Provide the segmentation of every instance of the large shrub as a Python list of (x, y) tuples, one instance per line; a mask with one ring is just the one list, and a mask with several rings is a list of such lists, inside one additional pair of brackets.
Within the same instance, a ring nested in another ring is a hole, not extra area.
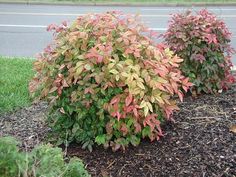
[(94, 143), (102, 144), (106, 147), (110, 146), (115, 150), (126, 147), (130, 143), (135, 146), (139, 143), (141, 138), (148, 137), (152, 140), (157, 139), (163, 135), (161, 129), (160, 124), (163, 119), (169, 119), (174, 110), (179, 110), (172, 96), (177, 93), (182, 100), (183, 95), (181, 89), (187, 90), (190, 85), (188, 79), (183, 76), (178, 68), (179, 64), (182, 60), (171, 52), (168, 48), (156, 47), (154, 43), (147, 35), (152, 36), (154, 32), (148, 30), (138, 22), (136, 18), (132, 16), (128, 17), (123, 16), (118, 13), (113, 12), (111, 13), (81, 16), (68, 27), (65, 23), (61, 26), (51, 25), (48, 29), (55, 29), (55, 39), (54, 44), (45, 49), (33, 66), (37, 73), (30, 85), (30, 90), (35, 94), (38, 90), (41, 98), (47, 98), (51, 103), (51, 112), (49, 118), (49, 122), (54, 132), (62, 142), (75, 140), (91, 150)]
[(231, 59), (232, 54), (234, 51), (230, 45), (230, 40), (231, 34), (228, 30), (225, 24), (222, 20), (216, 18), (216, 16), (206, 10), (202, 10), (194, 14), (190, 11), (183, 13), (173, 15), (172, 19), (170, 22), (169, 27), (167, 31), (164, 35), (165, 41), (168, 46), (180, 57), (185, 60), (181, 63), (181, 69), (185, 76), (189, 77), (194, 84), (191, 90), (193, 94), (194, 93), (200, 94), (201, 92), (210, 93), (217, 93), (219, 90), (228, 88), (229, 84), (233, 82), (234, 80), (230, 72), (230, 67), (232, 66)]
[(77, 158), (70, 159), (69, 163), (65, 163), (63, 159), (63, 154), (61, 148), (54, 148), (49, 145), (42, 145), (38, 146), (30, 152), (20, 152), (18, 146), (18, 142), (14, 138), (10, 137), (0, 137), (0, 177), (54, 177), (58, 176), (65, 177), (88, 177), (90, 176), (85, 169), (83, 164), (81, 160)]

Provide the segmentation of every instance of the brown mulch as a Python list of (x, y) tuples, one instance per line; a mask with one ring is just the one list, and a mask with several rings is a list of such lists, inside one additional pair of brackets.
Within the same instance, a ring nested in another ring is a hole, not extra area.
[(36, 104), (34, 104), (29, 107), (25, 108), (23, 108), (13, 113), (0, 115), (0, 137), (3, 136), (12, 136), (22, 142), (22, 143), (21, 147), (26, 150), (31, 149), (38, 144), (43, 141), (43, 140), (46, 136), (47, 132), (50, 130), (45, 124), (45, 120), (47, 109), (47, 104), (42, 102)]
[[(161, 140), (150, 143), (148, 140), (144, 140), (138, 147), (131, 147), (125, 152), (113, 152), (110, 150), (105, 150), (101, 147), (95, 147), (92, 153), (86, 150), (82, 150), (78, 145), (71, 145), (67, 150), (68, 156), (78, 156), (83, 160), (92, 176), (128, 176), (132, 177), (141, 176), (179, 176), (184, 177), (195, 176), (210, 177), (214, 176), (221, 177), (232, 177), (236, 176), (236, 134), (231, 129), (232, 125), (236, 125), (236, 85), (226, 92), (218, 95), (203, 95), (196, 99), (189, 97), (185, 99), (183, 103), (179, 103), (180, 111), (174, 115), (175, 123), (168, 123), (162, 127), (166, 135)], [(47, 107), (45, 103), (40, 103), (27, 108), (22, 109), (14, 113), (10, 114), (0, 115), (0, 136), (12, 135), (21, 140), (31, 148), (38, 142), (42, 141), (49, 130), (43, 120)]]

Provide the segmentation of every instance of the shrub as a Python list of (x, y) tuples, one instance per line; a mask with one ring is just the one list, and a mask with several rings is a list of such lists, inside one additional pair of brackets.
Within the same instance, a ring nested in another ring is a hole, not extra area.
[(20, 154), (18, 149), (17, 146), (18, 142), (14, 139), (10, 137), (2, 137), (4, 138), (0, 138), (0, 176), (3, 177), (15, 177), (19, 175), (17, 174), (21, 174), (23, 173), (25, 168), (26, 168), (26, 161), (22, 154)]
[(18, 177), (16, 176), (23, 177), (40, 177), (38, 176), (51, 177), (59, 176), (66, 177), (90, 177), (84, 167), (83, 163), (77, 158), (72, 158), (69, 163), (64, 163), (62, 150), (59, 148), (53, 148), (49, 145), (42, 145), (37, 147), (33, 149), (31, 153), (26, 153), (20, 152), (17, 146), (18, 142), (14, 138), (10, 137), (0, 137), (0, 176), (3, 177)]
[(163, 48), (160, 44), (158, 48), (149, 36), (153, 36), (154, 32), (150, 31), (141, 24), (135, 16), (126, 17), (114, 12), (109, 13), (81, 16), (69, 27), (64, 22), (61, 26), (51, 25), (48, 29), (54, 29), (55, 40), (52, 46), (46, 48), (35, 63), (34, 67), (37, 73), (35, 77), (30, 84), (30, 89), (33, 94), (39, 93), (39, 98), (49, 100), (51, 104), (50, 115), (48, 119), (53, 131), (58, 137), (61, 142), (71, 141), (75, 140), (83, 144), (83, 148), (88, 147), (91, 151), (93, 143), (102, 144), (106, 147), (110, 147), (114, 150), (121, 148), (125, 149), (128, 144), (138, 145), (142, 137), (148, 137), (152, 140), (157, 139), (163, 135), (161, 129), (160, 124), (165, 118), (169, 120), (173, 111), (178, 109), (172, 96), (177, 93), (182, 100), (183, 95), (181, 88), (187, 90), (190, 85), (188, 78), (183, 77), (178, 68), (179, 64), (182, 60), (171, 52), (168, 48)]
[(216, 18), (216, 16), (206, 10), (201, 10), (194, 15), (190, 10), (184, 13), (178, 14), (173, 15), (172, 19), (170, 22), (169, 27), (166, 33), (164, 34), (165, 42), (178, 56), (185, 60), (181, 63), (181, 69), (185, 76), (189, 77), (190, 81), (194, 83), (194, 88), (193, 86), (190, 92), (200, 94), (201, 92), (210, 93), (216, 93), (222, 89), (227, 89), (230, 83), (234, 81), (233, 77), (230, 72), (230, 69), (232, 65), (231, 60), (231, 56), (234, 51), (229, 44), (231, 35), (223, 21)]

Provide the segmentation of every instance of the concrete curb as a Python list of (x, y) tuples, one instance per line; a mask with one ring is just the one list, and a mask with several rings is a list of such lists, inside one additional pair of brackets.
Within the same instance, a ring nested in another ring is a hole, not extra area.
[(35, 5), (48, 5), (67, 6), (108, 6), (140, 6), (147, 7), (151, 6), (162, 7), (190, 7), (197, 6), (195, 7), (202, 6), (236, 6), (236, 2), (226, 3), (193, 3), (189, 4), (183, 3), (128, 3), (110, 2), (106, 3), (100, 2), (89, 3), (77, 2), (43, 2), (25, 1), (0, 1), (0, 4), (16, 4)]

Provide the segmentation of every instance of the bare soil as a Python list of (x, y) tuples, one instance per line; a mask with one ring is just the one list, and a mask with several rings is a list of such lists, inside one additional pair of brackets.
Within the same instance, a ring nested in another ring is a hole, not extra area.
[[(119, 176), (125, 177), (162, 176), (176, 176), (185, 177), (194, 176), (211, 177), (215, 176), (220, 177), (236, 177), (236, 134), (231, 127), (236, 125), (236, 86), (233, 86), (231, 89), (218, 95), (204, 95), (195, 99), (191, 97), (185, 98), (184, 102), (178, 104), (182, 111), (174, 114), (175, 123), (167, 123), (162, 127), (166, 135), (159, 141), (151, 142), (144, 139), (138, 147), (131, 147), (125, 151), (113, 152), (109, 149), (105, 150), (101, 147), (95, 147), (92, 153), (86, 150), (81, 149), (79, 144), (72, 144), (67, 150), (67, 156), (79, 156), (84, 162), (88, 170), (92, 176), (110, 176), (114, 177)], [(44, 102), (39, 104), (35, 104), (30, 107), (22, 109), (10, 114), (0, 115), (0, 136), (12, 135), (23, 142), (22, 148), (30, 148), (43, 141), (47, 134), (50, 130), (47, 126), (44, 121), (47, 106)]]

